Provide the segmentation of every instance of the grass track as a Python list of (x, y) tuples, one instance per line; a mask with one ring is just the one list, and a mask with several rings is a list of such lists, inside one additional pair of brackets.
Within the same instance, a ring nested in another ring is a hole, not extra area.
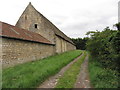
[(84, 60), (86, 56), (86, 52), (84, 52), (84, 55), (76, 62), (69, 68), (59, 80), (56, 86), (56, 88), (74, 88), (74, 85), (77, 79), (77, 75), (78, 75), (80, 71), (80, 67)]
[(50, 76), (54, 75), (55, 74), (60, 71), (61, 68), (65, 66), (69, 63), (74, 59), (79, 56), (82, 52), (83, 51), (77, 50), (74, 51), (66, 52), (65, 53), (54, 56), (49, 57), (45, 59), (40, 60), (32, 62), (24, 63), (26, 64), (17, 65), (17, 66), (5, 69), (4, 69), (2, 74), (3, 78), (2, 78), (3, 80), (2, 85), (3, 83), (3, 88), (34, 88), (41, 84), (44, 81)]

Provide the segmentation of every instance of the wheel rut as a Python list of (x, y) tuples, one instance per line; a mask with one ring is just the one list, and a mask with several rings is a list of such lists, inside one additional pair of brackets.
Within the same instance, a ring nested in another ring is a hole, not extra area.
[(78, 60), (80, 59), (83, 54), (82, 52), (82, 55), (79, 56), (67, 65), (60, 70), (60, 72), (53, 76), (52, 76), (49, 78), (38, 87), (39, 88), (54, 88), (56, 85), (60, 77), (62, 77), (65, 71), (74, 63)]
[(79, 75), (78, 75), (75, 85), (74, 89), (75, 88), (91, 88), (89, 76), (88, 67), (88, 55), (87, 55), (84, 61), (81, 66)]

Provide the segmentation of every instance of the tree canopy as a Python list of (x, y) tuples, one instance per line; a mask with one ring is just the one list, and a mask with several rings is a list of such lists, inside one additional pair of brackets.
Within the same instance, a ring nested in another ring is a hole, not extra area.
[(86, 49), (86, 43), (88, 39), (89, 38), (82, 38), (84, 39), (80, 38), (75, 38), (77, 39), (72, 38), (71, 40), (75, 43), (77, 49), (84, 50)]

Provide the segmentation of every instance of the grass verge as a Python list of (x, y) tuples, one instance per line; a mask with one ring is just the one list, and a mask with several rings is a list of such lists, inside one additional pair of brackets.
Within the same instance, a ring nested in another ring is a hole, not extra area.
[(29, 62), (24, 64), (18, 65), (14, 67), (8, 68), (3, 70), (2, 77), (3, 75), (3, 83), (2, 81), (3, 86), (1, 87), (6, 88), (34, 88), (38, 86), (50, 76), (54, 75), (55, 74), (60, 71), (61, 68), (65, 66), (69, 63), (75, 58), (79, 56), (82, 52), (83, 51), (77, 50), (73, 51), (67, 52), (57, 55), (53, 56), (40, 60), (32, 62)]
[(98, 63), (96, 59), (92, 59), (92, 58), (90, 55), (89, 66), (90, 80), (93, 87), (96, 88), (117, 88), (118, 86), (118, 76), (116, 75), (118, 75), (117, 71), (115, 71), (108, 69), (103, 68), (99, 62)]
[(69, 68), (59, 80), (56, 86), (56, 88), (74, 88), (74, 85), (77, 79), (77, 75), (78, 75), (80, 71), (80, 67), (86, 56), (86, 51), (83, 56)]

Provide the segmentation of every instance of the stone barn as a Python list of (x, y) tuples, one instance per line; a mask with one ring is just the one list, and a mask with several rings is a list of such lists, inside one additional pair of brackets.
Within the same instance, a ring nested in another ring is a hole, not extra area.
[(62, 32), (51, 22), (45, 17), (35, 9), (31, 3), (29, 3), (25, 10), (20, 17), (15, 26), (2, 22), (0, 22), (0, 37), (2, 49), (2, 62), (3, 68), (12, 66), (30, 61), (38, 60), (49, 56), (54, 55), (57, 53), (61, 53), (72, 50), (75, 50), (76, 48), (74, 44), (69, 37), (68, 37)]

